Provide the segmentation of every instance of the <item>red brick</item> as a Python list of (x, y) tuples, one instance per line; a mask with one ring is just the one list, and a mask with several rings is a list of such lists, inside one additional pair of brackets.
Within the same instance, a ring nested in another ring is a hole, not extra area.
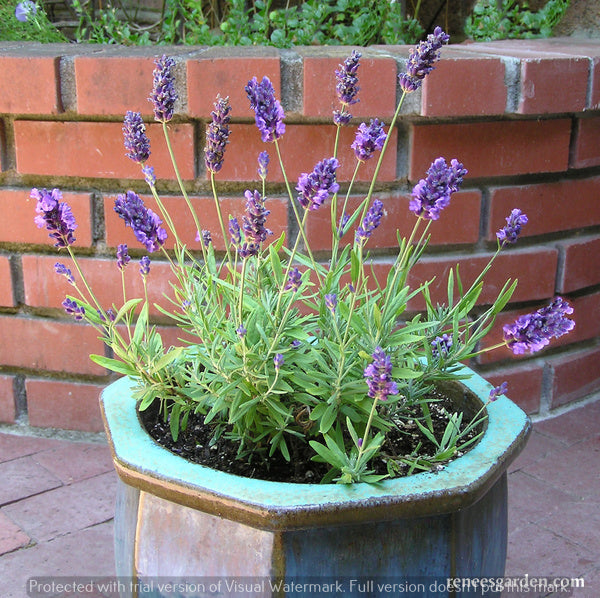
[(507, 396), (527, 413), (531, 414), (539, 412), (544, 369), (544, 364), (539, 360), (530, 360), (525, 363), (511, 367), (507, 367), (486, 372), (482, 374), (484, 378), (496, 387), (506, 380), (508, 386)]
[(255, 116), (251, 108), (244, 88), (255, 75), (259, 81), (266, 75), (274, 86), (277, 99), (281, 100), (281, 85), (279, 53), (273, 48), (220, 48), (206, 51), (197, 58), (187, 60), (187, 80), (188, 110), (191, 117), (209, 118), (218, 94), (222, 97), (229, 97), (232, 108), (232, 117), (237, 118)]
[(432, 162), (439, 156), (444, 156), (448, 160), (456, 157), (469, 171), (468, 177), (503, 176), (542, 172), (555, 172), (567, 170), (568, 160), (571, 122), (565, 118), (556, 120), (512, 121), (432, 125), (413, 125), (409, 178), (414, 181), (421, 179)]
[(103, 424), (99, 404), (99, 396), (103, 386), (99, 385), (39, 379), (27, 379), (25, 383), (27, 401), (29, 424), (36, 427), (68, 429), (89, 432), (99, 432), (103, 430)]
[(600, 57), (593, 58), (592, 65), (593, 70), (592, 79), (592, 87), (590, 105), (590, 110), (596, 110), (600, 109)]
[(88, 358), (89, 353), (103, 354), (104, 349), (96, 331), (90, 326), (70, 322), (56, 321), (45, 318), (29, 318), (4, 315), (0, 319), (0, 364), (4, 366), (59, 372), (69, 372), (83, 374), (102, 374), (105, 370), (92, 363)]
[[(164, 206), (172, 217), (177, 233), (182, 241), (191, 248), (201, 249), (199, 243), (195, 241), (196, 235), (195, 224), (188, 207), (183, 197), (161, 197)], [(114, 198), (107, 198), (104, 205), (105, 215), (106, 241), (109, 246), (114, 247), (121, 243), (126, 243), (130, 249), (141, 248), (140, 243), (136, 240), (131, 228), (125, 226), (124, 222), (114, 211)], [(214, 245), (217, 250), (225, 250), (220, 226), (213, 197), (189, 197), (197, 215), (202, 229), (210, 231)], [(270, 240), (277, 240), (282, 232), (287, 230), (287, 199), (275, 198), (268, 198), (266, 204), (271, 213), (267, 220), (267, 225), (274, 233)], [(225, 226), (227, 227), (229, 215), (238, 217), (240, 222), (245, 209), (245, 198), (241, 192), (239, 197), (235, 198), (227, 197), (220, 198), (221, 211)], [(143, 200), (149, 208), (160, 214), (154, 198), (143, 195)], [(169, 233), (166, 243), (166, 248), (172, 248), (174, 243), (174, 236)]]
[(600, 165), (600, 144), (598, 140), (600, 139), (600, 117), (591, 117), (593, 118), (578, 119), (577, 124), (577, 131), (575, 141), (575, 149), (572, 164), (573, 168), (585, 168)]
[(436, 66), (435, 70), (425, 78), (422, 89), (422, 104), (421, 113), (425, 116), (454, 116), (503, 114), (506, 110), (507, 90), (505, 83), (505, 67), (502, 59), (493, 57), (474, 57), (469, 53), (450, 47), (443, 50), (443, 58)]
[(12, 284), (12, 278), (9, 258), (6, 256), (0, 256), (0, 306), (11, 307), (15, 306)]
[(523, 60), (521, 67), (521, 96), (518, 111), (523, 114), (539, 114), (571, 112), (576, 112), (585, 110), (589, 71), (589, 60), (585, 58), (562, 58), (554, 57), (550, 59), (539, 59)]
[[(4, 217), (0, 220), (0, 242), (13, 243), (24, 243), (42, 245), (54, 245), (54, 240), (49, 237), (49, 233), (44, 227), (38, 228), (34, 222), (36, 201), (30, 198), (30, 190), (20, 190), (0, 189), (0, 208)], [(63, 192), (63, 199), (71, 208), (77, 224), (77, 228), (75, 232), (77, 247), (90, 247), (92, 242), (91, 203), (89, 194), (69, 192)]]
[(59, 74), (59, 57), (53, 56), (0, 56), (0, 89), (4, 90), (0, 97), (0, 113), (25, 114), (56, 114), (62, 111), (60, 97)]
[[(84, 122), (14, 121), (17, 167), (17, 171), (22, 174), (32, 174), (54, 176), (143, 179), (140, 166), (126, 157), (123, 145), (122, 123)], [(182, 177), (188, 180), (194, 178), (194, 157), (193, 126), (188, 124), (170, 124), (170, 135)], [(152, 144), (152, 154), (148, 162), (155, 170), (156, 177), (171, 180), (175, 178), (161, 130), (161, 125), (157, 123), (147, 125), (147, 132)], [(46, 151), (39, 150), (46, 147)]]
[(547, 359), (553, 370), (553, 380), (551, 408), (555, 408), (582, 398), (600, 389), (600, 378), (597, 374), (600, 370), (600, 348), (587, 350), (554, 357)]
[[(288, 125), (285, 133), (279, 141), (285, 169), (293, 189), (299, 176), (302, 172), (311, 172), (317, 162), (333, 155), (336, 126), (332, 125)], [(269, 166), (268, 182), (282, 182), (283, 178), (278, 161), (275, 147), (271, 144), (266, 144), (261, 141), (259, 130), (253, 125), (238, 124), (231, 127), (230, 143), (227, 147), (223, 168), (216, 176), (217, 180), (246, 181), (256, 181), (257, 159), (260, 151), (268, 151), (271, 160)], [(350, 181), (356, 165), (356, 159), (350, 146), (354, 139), (356, 131), (355, 127), (342, 128), (340, 138), (338, 156), (341, 165), (336, 174), (339, 181)], [(379, 181), (393, 181), (396, 176), (396, 157), (397, 131), (393, 130), (379, 174)], [(370, 181), (378, 158), (377, 154), (359, 169), (357, 181)]]
[[(481, 198), (479, 191), (465, 191), (453, 195), (452, 201), (439, 220), (433, 223), (430, 229), (431, 236), (430, 245), (440, 245), (476, 243), (479, 237), (479, 225)], [(396, 195), (392, 196), (377, 196), (384, 202), (385, 216), (378, 230), (374, 232), (367, 245), (368, 249), (398, 247), (397, 230), (404, 238), (409, 236), (416, 221), (414, 215), (408, 210), (409, 196)], [(330, 204), (328, 203), (319, 210), (309, 214), (307, 222), (307, 234), (312, 251), (322, 251), (331, 248)], [(355, 196), (350, 198), (347, 212), (349, 213), (358, 207), (364, 198)], [(342, 240), (343, 245), (353, 243), (357, 222)], [(341, 214), (344, 197), (340, 196), (338, 200), (338, 210)]]
[(563, 242), (558, 245), (564, 254), (564, 262), (562, 276), (558, 281), (557, 291), (567, 293), (586, 287), (595, 285), (600, 283), (600, 238), (597, 236), (588, 236), (576, 240)]
[[(335, 72), (352, 51), (347, 48), (332, 51), (332, 48), (303, 48), (298, 50), (303, 57), (304, 68), (303, 81), (303, 115), (310, 117), (323, 117), (332, 118), (333, 110), (339, 109), (340, 105), (336, 92), (336, 81)], [(396, 108), (397, 69), (395, 60), (391, 58), (371, 57), (363, 49), (358, 72), (360, 89), (358, 97), (360, 101), (349, 108), (350, 113), (355, 117), (362, 118), (373, 117), (384, 118), (393, 116)]]
[(0, 422), (5, 423), (14, 423), (16, 416), (15, 397), (14, 399), (13, 388), (14, 378), (11, 376), (0, 376)]
[(513, 208), (520, 208), (528, 217), (528, 223), (522, 229), (521, 236), (525, 237), (600, 225), (600, 176), (587, 179), (567, 180), (551, 183), (494, 188), (491, 192), (491, 205), (487, 236), (488, 240), (495, 240), (497, 231), (506, 224), (506, 218)]
[[(55, 256), (24, 255), (22, 258), (23, 280), (25, 291), (25, 304), (35, 307), (61, 308), (61, 304), (66, 295), (77, 296), (75, 289), (69, 284), (64, 276), (58, 275), (54, 272), (54, 265), (57, 261)], [(115, 304), (118, 309), (123, 304), (122, 279), (115, 260), (88, 258), (80, 258), (78, 261), (83, 272), (99, 303), (106, 309)], [(149, 299), (151, 306), (157, 303), (167, 307), (172, 307), (163, 295), (173, 296), (170, 283), (175, 281), (168, 263), (160, 261), (153, 261), (147, 282)], [(132, 261), (130, 265), (125, 271), (127, 299), (145, 296), (138, 264)], [(69, 259), (58, 260), (71, 269), (81, 290), (85, 291), (76, 271)]]
[(116, 115), (123, 116), (127, 110), (131, 110), (152, 116), (152, 105), (148, 100), (152, 87), (154, 62), (152, 57), (125, 56), (105, 56), (92, 55), (74, 57), (75, 81), (77, 100), (77, 113), (84, 115)]
[[(500, 254), (484, 280), (484, 287), (477, 304), (492, 304), (508, 279), (518, 279), (519, 283), (511, 301), (524, 301), (540, 299), (552, 296), (554, 292), (557, 252), (548, 248), (538, 248), (518, 251), (511, 251)], [(414, 286), (436, 278), (429, 288), (434, 303), (447, 301), (447, 279), (449, 271), (458, 261), (460, 274), (465, 291), (483, 269), (490, 258), (490, 254), (475, 254), (477, 255), (448, 257), (436, 256), (422, 258), (409, 275), (409, 282), (414, 289)], [(421, 311), (425, 305), (419, 296), (410, 307)]]

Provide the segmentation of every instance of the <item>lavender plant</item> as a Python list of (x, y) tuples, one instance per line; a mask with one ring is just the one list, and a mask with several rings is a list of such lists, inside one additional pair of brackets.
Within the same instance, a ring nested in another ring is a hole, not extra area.
[[(142, 411), (156, 402), (175, 439), (193, 414), (213, 429), (213, 438), (225, 437), (238, 446), (238, 458), (264, 462), (277, 453), (292, 461), (299, 444), (313, 449), (313, 458), (330, 466), (324, 481), (367, 482), (435, 466), (465, 450), (478, 436), (471, 433), (486, 415), (483, 408), (472, 421), (463, 422), (463, 413), (450, 414), (444, 434), (437, 436), (431, 418), (432, 388), (442, 380), (459, 379), (459, 364), (483, 351), (480, 343), (515, 290), (516, 281), (508, 280), (491, 306), (474, 315), (486, 276), (500, 252), (516, 241), (528, 217), (515, 208), (498, 234), (497, 249), (479, 276), (466, 288), (456, 268), (449, 273), (447, 304), (434, 306), (429, 290), (431, 280), (411, 287), (408, 275), (427, 246), (429, 230), (459, 189), (468, 170), (456, 159), (437, 158), (412, 191), (406, 217), (415, 218), (411, 235), (399, 241), (398, 255), (385, 280), (377, 279), (370, 267), (369, 243), (387, 216), (383, 202), (374, 196), (376, 177), (405, 97), (420, 87), (424, 78), (433, 70), (448, 36), (439, 28), (410, 52), (407, 71), (399, 76), (402, 96), (388, 128), (377, 119), (358, 125), (354, 139), (355, 175), (368, 160), (376, 160), (375, 175), (358, 208), (347, 212), (353, 183), (343, 190), (337, 180), (339, 131), (351, 122), (350, 108), (358, 101), (358, 72), (361, 54), (355, 51), (334, 74), (340, 106), (332, 116), (337, 129), (332, 155), (325, 155), (310, 172), (301, 174), (294, 188), (288, 179), (279, 142), (285, 132), (284, 111), (268, 78), (249, 80), (246, 90), (262, 139), (269, 149), (257, 157), (259, 189), (246, 189), (244, 214), (222, 215), (216, 180), (226, 156), (231, 108), (228, 98), (217, 97), (206, 137), (205, 161), (226, 250), (219, 254), (190, 201), (172, 154), (168, 124), (173, 115), (176, 98), (172, 58), (157, 59), (151, 96), (155, 118), (162, 126), (183, 195), (198, 232), (194, 248), (183, 243), (157, 191), (145, 125), (139, 113), (127, 112), (123, 129), (126, 155), (140, 166), (158, 209), (156, 214), (131, 190), (117, 196), (114, 208), (149, 254), (160, 253), (169, 261), (174, 277), (169, 309), (156, 306), (195, 341), (180, 347), (167, 347), (150, 321), (147, 285), (152, 284), (151, 258), (144, 256), (138, 269), (144, 284), (144, 297), (127, 298), (124, 284), (131, 268), (127, 245), (118, 246), (116, 265), (123, 279), (123, 302), (106, 309), (85, 280), (74, 251), (76, 223), (59, 190), (32, 190), (37, 206), (36, 224), (47, 228), (58, 249), (68, 252), (75, 271), (58, 262), (54, 268), (75, 290), (63, 303), (67, 313), (94, 326), (112, 352), (112, 357), (92, 355), (93, 362), (138, 381), (134, 395)], [(572, 328), (571, 307), (560, 297), (548, 306), (505, 327), (503, 344), (516, 354), (537, 351)], [(299, 232), (295, 238), (272, 238), (265, 186), (271, 158), (279, 162)], [(401, 433), (404, 414), (418, 404), (423, 415), (416, 424), (436, 449), (428, 454), (393, 455), (385, 449), (390, 432)], [(327, 264), (315, 259), (305, 230), (309, 217), (330, 204), (332, 253)], [(425, 299), (426, 313), (409, 315), (408, 302), (420, 295)], [(491, 390), (490, 402), (506, 392), (505, 384)], [(172, 234), (175, 249), (167, 252), (164, 241)]]

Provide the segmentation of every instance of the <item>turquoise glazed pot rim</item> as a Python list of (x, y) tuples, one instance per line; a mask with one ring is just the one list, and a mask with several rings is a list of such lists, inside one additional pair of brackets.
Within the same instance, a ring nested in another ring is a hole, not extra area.
[[(141, 426), (131, 392), (136, 382), (122, 377), (104, 389), (100, 398), (105, 425), (117, 473), (128, 484), (171, 501), (260, 528), (271, 530), (383, 520), (447, 513), (469, 506), (481, 498), (503, 473), (525, 445), (530, 429), (530, 420), (522, 410), (505, 396), (488, 405), (488, 424), (484, 436), (472, 449), (437, 472), (424, 472), (371, 484), (361, 483), (349, 485), (284, 483), (245, 478), (214, 470), (188, 461), (172, 453), (155, 442)], [(492, 386), (469, 368), (464, 367), (459, 373), (468, 377), (460, 383), (485, 403)]]

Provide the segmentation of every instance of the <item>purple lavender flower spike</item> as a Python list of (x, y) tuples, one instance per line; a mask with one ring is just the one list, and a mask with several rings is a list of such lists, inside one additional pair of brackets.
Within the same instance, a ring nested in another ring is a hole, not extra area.
[(267, 217), (271, 211), (265, 209), (264, 205), (264, 201), (259, 192), (255, 190), (254, 193), (248, 190), (245, 192), (246, 202), (246, 213), (243, 217), (243, 223), (242, 227), (245, 235), (246, 241), (250, 241), (254, 243), (259, 244), (265, 241), (268, 235), (274, 234), (264, 226)]
[(135, 162), (140, 163), (144, 163), (150, 157), (150, 142), (146, 134), (146, 127), (139, 112), (127, 111), (122, 129), (124, 138), (124, 146), (127, 151), (126, 156)]
[(262, 179), (266, 179), (268, 172), (268, 165), (270, 160), (268, 152), (264, 151), (259, 154), (258, 161), (259, 166), (258, 169), (258, 176)]
[(433, 357), (447, 357), (449, 351), (453, 344), (452, 337), (447, 334), (443, 334), (442, 337), (438, 336), (431, 342), (431, 346), (432, 352)]
[(150, 265), (151, 261), (149, 257), (147, 256), (143, 256), (140, 261), (140, 272), (142, 276), (144, 278), (149, 275), (150, 269)]
[(219, 171), (222, 167), (225, 149), (230, 133), (229, 125), (231, 108), (229, 104), (229, 97), (221, 98), (219, 95), (214, 105), (216, 109), (211, 112), (212, 121), (209, 125), (207, 133), (207, 141), (205, 151), (205, 162), (207, 169), (215, 173)]
[(412, 92), (418, 89), (421, 85), (424, 78), (435, 68), (434, 64), (439, 60), (443, 44), (449, 42), (449, 36), (440, 27), (436, 27), (433, 34), (429, 34), (426, 40), (419, 43), (415, 48), (411, 49), (407, 65), (407, 72), (399, 74), (399, 82), (404, 92)]
[(274, 365), (276, 370), (280, 369), (284, 362), (284, 357), (281, 353), (277, 353), (274, 357), (273, 362), (274, 360)]
[(155, 120), (159, 122), (167, 122), (172, 119), (174, 111), (174, 105), (177, 99), (177, 93), (175, 89), (173, 70), (175, 63), (174, 59), (164, 55), (159, 59), (155, 60), (156, 67), (153, 72), (153, 89), (149, 101), (153, 104)]
[(272, 142), (281, 137), (285, 131), (285, 125), (283, 121), (285, 114), (279, 101), (275, 99), (275, 94), (273, 86), (270, 80), (265, 76), (259, 84), (255, 76), (247, 85), (245, 90), (250, 101), (250, 105), (255, 113), (255, 121), (258, 128), (261, 133), (262, 142)]
[(367, 240), (379, 225), (384, 214), (383, 203), (381, 200), (375, 199), (373, 202), (361, 224), (356, 231), (355, 238), (356, 243), (360, 245), (366, 243)]
[(311, 173), (303, 173), (300, 175), (296, 189), (300, 194), (297, 199), (304, 209), (313, 210), (318, 209), (329, 196), (335, 194), (339, 190), (339, 186), (336, 181), (336, 170), (340, 164), (336, 158), (329, 158), (319, 162)]
[(340, 65), (340, 69), (335, 71), (336, 79), (336, 92), (339, 100), (342, 105), (342, 110), (334, 110), (334, 123), (341, 126), (348, 125), (353, 115), (347, 111), (347, 107), (360, 101), (357, 97), (359, 90), (357, 72), (362, 54), (355, 49), (350, 56)]
[(244, 337), (246, 335), (247, 331), (247, 329), (242, 325), (241, 325), (236, 329), (236, 333), (240, 339)]
[(521, 232), (522, 227), (528, 222), (527, 216), (518, 209), (513, 209), (510, 214), (506, 219), (507, 225), (506, 225), (496, 233), (499, 242), (502, 247), (508, 244), (515, 244)]
[(500, 386), (495, 387), (490, 391), (489, 396), (489, 401), (493, 402), (493, 401), (497, 400), (500, 396), (505, 395), (508, 389), (508, 385), (506, 381), (503, 381)]
[(63, 264), (58, 262), (55, 265), (55, 272), (60, 275), (65, 276), (70, 285), (75, 285), (75, 280), (70, 269)]
[(381, 347), (377, 347), (372, 355), (373, 361), (364, 369), (364, 375), (368, 388), (368, 396), (374, 399), (384, 401), (391, 395), (398, 394), (397, 384), (393, 381), (391, 376), (392, 370), (392, 365), (390, 357), (388, 357)]
[(295, 292), (299, 289), (301, 282), (301, 274), (298, 268), (294, 266), (291, 270), (288, 276), (288, 280), (284, 288), (286, 291), (290, 290)]
[(39, 190), (35, 188), (31, 190), (30, 198), (37, 200), (35, 222), (38, 228), (44, 227), (50, 232), (49, 236), (56, 240), (55, 246), (59, 248), (63, 248), (71, 245), (75, 242), (74, 231), (77, 227), (75, 220), (70, 207), (67, 203), (62, 202), (62, 193), (56, 188), (51, 191), (45, 189)]
[(387, 136), (383, 128), (383, 123), (376, 119), (371, 119), (370, 124), (362, 123), (359, 126), (354, 141), (351, 145), (358, 160), (363, 161), (370, 159), (376, 151), (381, 151)]
[(66, 298), (62, 303), (66, 313), (74, 316), (75, 320), (79, 321), (82, 320), (85, 314), (85, 308), (72, 299)]
[(209, 230), (204, 230), (204, 228), (201, 232), (197, 231), (195, 239), (198, 242), (202, 241), (203, 245), (207, 248), (212, 242), (212, 236)]
[(345, 234), (346, 230), (346, 226), (348, 223), (350, 219), (350, 215), (345, 212), (344, 212), (341, 217), (339, 223), (338, 229), (337, 230), (338, 235), (340, 238)]
[(23, 22), (27, 22), (29, 18), (35, 16), (37, 12), (37, 5), (31, 0), (25, 0), (17, 4), (15, 11), (15, 16), (18, 21)]
[(333, 314), (335, 311), (338, 303), (336, 294), (327, 294), (324, 296), (324, 300), (326, 308)]
[(449, 203), (451, 194), (459, 190), (467, 171), (456, 159), (452, 160), (449, 167), (443, 158), (437, 158), (428, 169), (426, 179), (421, 179), (413, 189), (409, 209), (414, 212), (416, 216), (426, 219), (437, 220), (441, 212)]
[(119, 216), (124, 219), (126, 225), (132, 228), (137, 240), (143, 244), (149, 252), (153, 252), (159, 249), (164, 243), (167, 237), (165, 229), (161, 227), (162, 222), (158, 216), (150, 209), (145, 206), (141, 198), (134, 191), (127, 191), (126, 194), (119, 194), (116, 199), (114, 209)]
[(576, 323), (565, 316), (573, 313), (572, 307), (560, 297), (556, 297), (552, 303), (548, 306), (541, 308), (532, 314), (521, 315), (513, 324), (504, 325), (503, 330), (504, 342), (517, 355), (537, 352), (550, 343), (550, 338), (558, 338), (573, 329)]
[(124, 270), (125, 266), (129, 263), (131, 259), (128, 253), (128, 246), (125, 244), (119, 244), (117, 250), (116, 254), (117, 258), (117, 266), (120, 270)]

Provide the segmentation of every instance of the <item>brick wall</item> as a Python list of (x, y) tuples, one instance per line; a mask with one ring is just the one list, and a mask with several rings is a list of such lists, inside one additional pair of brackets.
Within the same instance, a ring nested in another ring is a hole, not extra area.
[[(373, 241), (377, 249), (376, 268), (384, 272), (391, 262), (396, 228), (406, 232), (408, 194), (435, 157), (458, 158), (470, 170), (464, 186), (432, 229), (431, 245), (416, 275), (439, 276), (458, 260), (465, 278), (471, 277), (495, 249), (495, 233), (513, 207), (521, 207), (530, 220), (518, 245), (503, 253), (488, 278), (490, 291), (481, 297), (487, 302), (507, 277), (519, 277), (519, 287), (488, 341), (490, 345), (500, 339), (502, 324), (549, 301), (558, 292), (575, 305), (576, 331), (534, 356), (516, 359), (505, 348), (483, 356), (475, 366), (494, 383), (509, 381), (510, 396), (530, 413), (545, 413), (578, 400), (600, 387), (600, 42), (559, 40), (465, 44), (445, 48), (440, 66), (408, 100), (382, 168), (378, 195), (384, 202), (389, 216)], [(94, 331), (65, 316), (60, 303), (69, 290), (52, 269), (58, 257), (45, 231), (34, 227), (34, 202), (28, 199), (31, 186), (61, 188), (78, 221), (76, 250), (88, 275), (101, 286), (101, 300), (111, 303), (120, 293), (120, 280), (113, 262), (118, 243), (138, 244), (111, 209), (116, 194), (130, 188), (145, 193), (139, 169), (124, 156), (120, 123), (126, 109), (141, 110), (151, 123), (151, 108), (148, 100), (155, 49), (0, 44), (0, 422), (90, 431), (102, 429), (96, 395), (110, 377), (86, 356), (104, 350)], [(239, 213), (243, 207), (243, 192), (255, 178), (256, 155), (264, 149), (242, 88), (251, 76), (269, 75), (286, 110), (287, 131), (281, 143), (291, 180), (332, 153), (331, 111), (335, 104), (333, 72), (350, 49), (300, 48), (281, 52), (270, 48), (208, 49), (178, 47), (164, 50), (176, 57), (181, 96), (171, 129), (183, 178), (218, 247), (222, 247), (202, 158), (205, 128), (216, 94), (229, 95), (233, 108), (232, 134), (218, 182), (226, 213)], [(360, 70), (361, 102), (352, 108), (357, 120), (376, 116), (391, 119), (398, 93), (395, 78), (408, 54), (408, 47), (379, 47), (365, 50)], [(149, 123), (148, 132), (153, 144), (151, 162), (161, 179), (164, 202), (173, 208), (183, 237), (192, 242), (195, 232), (181, 204), (158, 125)], [(269, 172), (270, 226), (277, 234), (291, 223), (280, 170), (273, 164)], [(322, 216), (315, 212), (307, 233), (322, 256), (328, 249)], [(157, 301), (168, 287), (168, 265), (154, 262), (151, 293)], [(348, 157), (354, 127), (343, 132), (341, 158)], [(350, 180), (352, 165), (348, 159), (340, 169), (342, 186)], [(165, 329), (164, 334), (175, 341), (177, 332)], [(367, 167), (361, 174), (362, 184), (370, 175)], [(443, 279), (437, 293), (444, 293)]]

